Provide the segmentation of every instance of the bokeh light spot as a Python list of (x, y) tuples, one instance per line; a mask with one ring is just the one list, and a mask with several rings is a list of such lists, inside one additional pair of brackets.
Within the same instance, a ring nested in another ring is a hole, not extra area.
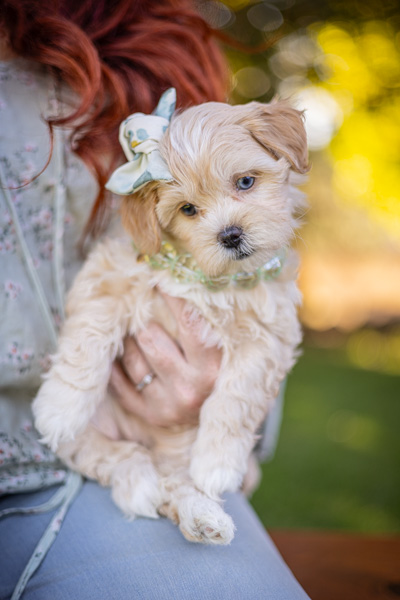
[(257, 98), (267, 93), (271, 85), (268, 75), (259, 67), (244, 67), (235, 74), (236, 91), (245, 98)]
[(204, 19), (215, 29), (220, 29), (229, 26), (235, 20), (235, 16), (228, 6), (216, 0), (199, 0), (196, 4), (198, 10)]
[(297, 106), (301, 109), (305, 110), (306, 128), (309, 147), (312, 150), (319, 150), (327, 146), (338, 129), (339, 129), (343, 119), (343, 115), (339, 105), (331, 94), (322, 88), (315, 86), (310, 86), (302, 89), (293, 95)]
[(282, 25), (284, 20), (282, 14), (278, 8), (268, 3), (262, 2), (250, 8), (247, 13), (247, 17), (250, 23), (258, 30), (266, 32), (274, 31)]

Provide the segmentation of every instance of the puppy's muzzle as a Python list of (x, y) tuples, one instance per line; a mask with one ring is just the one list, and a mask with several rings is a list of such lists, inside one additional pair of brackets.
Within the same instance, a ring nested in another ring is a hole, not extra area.
[(218, 234), (217, 239), (221, 246), (231, 251), (232, 258), (235, 260), (241, 260), (250, 256), (255, 250), (249, 246), (242, 228), (234, 225), (225, 228)]

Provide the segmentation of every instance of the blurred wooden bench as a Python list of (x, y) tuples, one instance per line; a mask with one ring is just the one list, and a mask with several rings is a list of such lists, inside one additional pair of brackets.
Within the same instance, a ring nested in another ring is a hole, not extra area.
[(295, 531), (271, 530), (270, 534), (281, 554), (302, 586), (313, 600), (395, 600), (400, 598), (400, 536), (368, 536), (318, 531)]

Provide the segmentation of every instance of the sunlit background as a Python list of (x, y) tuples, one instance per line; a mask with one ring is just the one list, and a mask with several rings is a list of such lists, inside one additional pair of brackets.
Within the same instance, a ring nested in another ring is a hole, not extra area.
[(274, 462), (265, 465), (263, 482), (252, 502), (266, 525), (273, 527), (315, 527), (387, 532), (400, 531), (400, 125), (400, 10), (395, 1), (275, 0), (263, 3), (256, 0), (199, 0), (199, 9), (214, 27), (237, 42), (224, 45), (232, 70), (232, 102), (241, 103), (253, 100), (268, 102), (276, 95), (288, 99), (305, 112), (312, 167), (306, 189), (310, 206), (296, 244), (302, 256), (300, 281), (305, 301), (300, 315), (305, 329), (304, 354), (289, 380), (281, 438)]

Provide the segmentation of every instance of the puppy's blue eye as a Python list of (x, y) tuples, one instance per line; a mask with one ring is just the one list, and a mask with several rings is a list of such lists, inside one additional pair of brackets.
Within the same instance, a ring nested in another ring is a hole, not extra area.
[(255, 180), (255, 177), (247, 176), (246, 176), (239, 178), (236, 182), (236, 186), (238, 190), (247, 190), (251, 188), (254, 184)]
[(190, 204), (186, 204), (180, 208), (181, 212), (186, 216), (194, 216), (196, 213), (197, 215), (197, 209), (194, 205)]

